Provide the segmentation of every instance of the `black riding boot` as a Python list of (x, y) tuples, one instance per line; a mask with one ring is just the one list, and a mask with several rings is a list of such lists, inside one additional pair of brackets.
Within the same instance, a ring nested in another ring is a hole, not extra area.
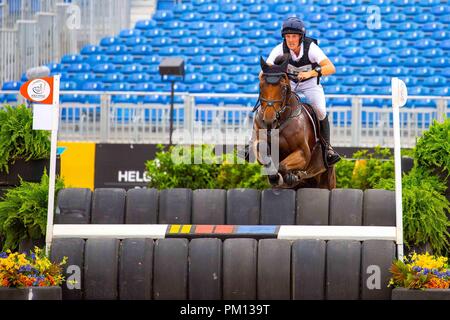
[(341, 158), (337, 152), (332, 149), (330, 142), (330, 130), (328, 118), (328, 114), (324, 119), (320, 121), (321, 127), (321, 134), (325, 141), (327, 145), (326, 148), (327, 148), (326, 152), (328, 165), (333, 165), (338, 162)]

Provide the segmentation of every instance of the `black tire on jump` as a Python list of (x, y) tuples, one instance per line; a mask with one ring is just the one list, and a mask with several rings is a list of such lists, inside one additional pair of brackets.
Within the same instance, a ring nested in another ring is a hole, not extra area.
[(368, 226), (395, 226), (396, 216), (395, 191), (376, 189), (364, 190), (363, 222), (363, 225)]
[(153, 256), (153, 251), (154, 243), (152, 239), (126, 239), (122, 240), (120, 247), (119, 280), (119, 298), (122, 300), (148, 300), (152, 299)]
[(325, 288), (326, 256), (326, 242), (323, 240), (305, 240), (301, 239), (293, 242), (292, 247), (292, 296), (293, 300), (325, 300)]
[(68, 238), (66, 239), (54, 239), (52, 242), (50, 254), (50, 260), (53, 262), (61, 262), (65, 255), (67, 258), (67, 263), (63, 267), (64, 272), (63, 273), (66, 281), (62, 285), (62, 300), (83, 300), (83, 291), (85, 283), (84, 280), (84, 267), (85, 245), (85, 240), (77, 238)]
[(126, 204), (126, 209), (125, 224), (156, 224), (158, 215), (158, 190), (151, 188), (153, 189), (131, 189), (127, 191)]
[(226, 196), (226, 190), (212, 189), (201, 189), (193, 191), (192, 214), (192, 224), (205, 224), (209, 225), (214, 224), (222, 225), (225, 224)]
[(261, 194), (259, 190), (253, 189), (230, 189), (227, 193), (227, 212), (226, 223), (230, 225), (258, 225), (260, 222), (260, 208)]
[(85, 300), (116, 300), (118, 297), (118, 266), (119, 240), (115, 239), (88, 239), (86, 242), (85, 257)]
[(326, 285), (326, 300), (358, 300), (360, 295), (360, 279), (361, 251), (361, 244), (359, 241), (349, 240), (330, 240), (327, 244), (327, 263), (326, 272), (327, 276)]
[(188, 240), (171, 238), (172, 239), (160, 239), (156, 241), (154, 255), (154, 271), (153, 298), (156, 300), (187, 300), (188, 264)]
[(125, 220), (125, 206), (126, 192), (124, 189), (116, 188), (99, 188), (94, 191), (92, 211), (92, 224), (123, 224)]
[(291, 299), (290, 281), (291, 269), (291, 246), (290, 241), (277, 239), (264, 239), (259, 241), (258, 246), (258, 258), (257, 281), (257, 292), (258, 300), (287, 300)]
[(255, 300), (257, 296), (256, 294), (257, 288), (257, 280), (256, 276), (257, 268), (257, 241), (254, 239), (243, 238), (241, 239), (226, 239), (223, 244), (223, 300)]
[(326, 189), (304, 188), (306, 189), (299, 189), (297, 192), (297, 208), (296, 225), (329, 225), (329, 205), (330, 191)]
[(191, 224), (192, 189), (176, 188), (178, 189), (166, 189), (160, 191), (159, 206), (159, 219), (158, 223), (163, 224)]
[(91, 207), (92, 193), (90, 189), (84, 188), (67, 188), (59, 191), (57, 198), (57, 203), (55, 211), (55, 224), (89, 224), (91, 220)]
[(296, 194), (294, 190), (282, 189), (267, 189), (262, 191), (261, 202), (261, 225), (294, 225), (295, 223)]
[(329, 219), (330, 225), (355, 226), (361, 226), (362, 224), (363, 193), (363, 191), (358, 189), (334, 189), (331, 191), (330, 202), (330, 217)]
[(361, 283), (362, 287), (361, 298), (364, 300), (388, 300), (391, 298), (392, 288), (388, 288), (389, 280), (391, 276), (389, 270), (393, 260), (395, 259), (396, 249), (394, 241), (376, 240), (365, 240), (362, 245), (362, 252)]
[(222, 241), (218, 239), (199, 238), (191, 240), (189, 247), (189, 300), (218, 300), (222, 299)]

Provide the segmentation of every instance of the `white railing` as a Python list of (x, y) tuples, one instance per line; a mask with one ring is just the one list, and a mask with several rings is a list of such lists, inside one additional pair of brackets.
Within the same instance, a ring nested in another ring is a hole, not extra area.
[[(136, 102), (138, 103), (128, 103), (115, 102), (117, 97), (124, 95), (136, 96), (142, 98), (153, 95), (170, 95), (170, 93), (152, 92), (107, 92), (63, 91), (62, 96), (69, 94), (84, 95), (83, 101), (89, 101), (96, 96), (99, 101), (91, 102), (61, 102), (61, 109), (59, 133), (59, 140), (70, 141), (90, 141), (106, 143), (169, 143), (170, 104)], [(200, 94), (176, 93), (184, 102), (174, 104), (174, 130), (173, 139), (174, 143), (210, 143), (245, 144), (250, 135), (253, 121), (252, 106), (234, 105), (218, 105), (195, 104), (195, 98), (204, 97), (252, 98), (255, 102), (258, 95), (246, 94)], [(332, 130), (332, 145), (340, 146), (372, 147), (378, 145), (385, 147), (393, 147), (393, 129), (390, 96), (371, 96), (327, 95), (329, 117)], [(433, 120), (441, 121), (450, 114), (448, 103), (449, 97), (412, 96), (408, 98), (408, 104), (415, 100), (431, 99), (436, 102), (436, 107), (413, 108), (405, 107), (400, 110), (402, 147), (414, 147), (417, 138), (431, 125)], [(386, 104), (382, 107), (363, 105), (364, 99), (386, 99)], [(352, 103), (347, 106), (332, 106), (332, 98), (350, 98)], [(16, 94), (16, 92), (0, 91), (0, 94)], [(24, 103), (20, 98), (18, 103)]]
[[(130, 13), (130, 0), (74, 0), (70, 3), (64, 3), (60, 0), (21, 0), (23, 1), (3, 2), (0, 6), (0, 86), (6, 81), (18, 81), (23, 73), (29, 68), (52, 62), (58, 62), (64, 54), (77, 54), (84, 45), (98, 43), (102, 37), (116, 34), (122, 29), (129, 27)], [(13, 3), (21, 7), (11, 7)]]

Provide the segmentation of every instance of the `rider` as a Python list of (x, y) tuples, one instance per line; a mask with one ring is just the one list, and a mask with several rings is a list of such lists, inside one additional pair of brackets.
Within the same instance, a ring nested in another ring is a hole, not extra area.
[[(276, 46), (271, 52), (266, 62), (268, 65), (273, 65), (276, 58), (285, 54), (290, 54), (289, 58), (288, 73), (297, 75), (297, 79), (291, 81), (291, 87), (294, 92), (303, 94), (315, 110), (320, 122), (322, 136), (327, 144), (327, 161), (329, 165), (334, 164), (340, 160), (339, 154), (333, 150), (330, 144), (330, 130), (323, 87), (319, 82), (320, 76), (327, 76), (335, 73), (335, 68), (333, 64), (318, 46), (315, 39), (306, 37), (306, 29), (304, 24), (298, 17), (289, 17), (283, 22), (281, 34), (283, 38), (283, 42)], [(258, 77), (262, 79), (262, 71)]]

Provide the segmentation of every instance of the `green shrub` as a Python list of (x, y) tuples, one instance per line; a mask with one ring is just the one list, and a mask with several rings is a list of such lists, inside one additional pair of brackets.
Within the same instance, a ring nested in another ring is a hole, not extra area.
[[(237, 157), (236, 153), (219, 156), (215, 155), (213, 146), (204, 145), (200, 146), (181, 146), (173, 147), (166, 151), (163, 150), (163, 146), (159, 145), (159, 149), (154, 160), (150, 160), (146, 162), (147, 175), (150, 179), (148, 186), (159, 189), (176, 188), (205, 189), (255, 188), (262, 189), (269, 187), (266, 176), (261, 175), (261, 166), (257, 164), (241, 163), (243, 164), (236, 164)], [(193, 161), (196, 159), (200, 161)]]
[(336, 188), (353, 188), (352, 180), (353, 172), (355, 165), (355, 160), (352, 159), (342, 158), (342, 160), (336, 163), (335, 167), (336, 173)]
[(442, 123), (435, 121), (433, 122), (428, 131), (424, 132), (423, 136), (417, 141), (415, 155), (419, 166), (425, 167), (433, 170), (437, 169), (441, 170), (444, 175), (449, 176), (450, 174), (450, 118), (448, 118)]
[[(45, 236), (46, 231), (49, 178), (45, 171), (40, 183), (36, 183), (21, 181), (20, 186), (8, 190), (0, 204), (0, 233), (4, 238), (3, 250), (9, 249), (16, 250), (21, 241), (27, 239), (39, 239)], [(55, 195), (64, 187), (63, 180), (57, 179), (55, 187)]]
[(8, 165), (15, 162), (18, 159), (24, 159), (27, 161), (33, 159), (40, 159), (49, 158), (50, 154), (50, 131), (32, 130), (33, 116), (32, 111), (24, 105), (15, 107), (7, 106), (3, 109), (0, 109), (0, 171), (4, 171), (8, 172)]
[[(449, 239), (450, 235), (447, 230), (450, 225), (446, 213), (450, 211), (450, 203), (443, 194), (446, 190), (446, 186), (438, 177), (433, 175), (430, 171), (416, 166), (409, 173), (404, 175), (402, 179), (402, 194), (403, 216), (404, 240), (409, 247), (429, 243), (436, 254), (443, 254), (449, 251)], [(375, 188), (380, 189), (395, 190), (395, 178), (381, 179)]]

